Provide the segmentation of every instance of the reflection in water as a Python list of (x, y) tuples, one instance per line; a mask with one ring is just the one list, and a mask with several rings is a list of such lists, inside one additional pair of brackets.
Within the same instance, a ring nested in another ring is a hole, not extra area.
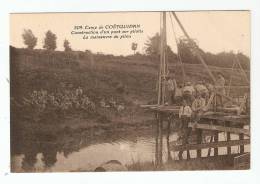
[(43, 156), (42, 160), (47, 168), (51, 167), (56, 163), (57, 159), (56, 157), (58, 149), (57, 151), (56, 149), (58, 148), (53, 144), (45, 144), (44, 143), (43, 147), (42, 151), (43, 150), (42, 154)]
[[(152, 136), (152, 132), (142, 131), (138, 133), (135, 132), (134, 136), (125, 136), (124, 133), (112, 133), (109, 137), (108, 134), (104, 135), (107, 139), (100, 135), (100, 136), (90, 138), (85, 136), (84, 134), (80, 134), (80, 136), (72, 136), (60, 138), (65, 140), (58, 142), (31, 142), (31, 144), (26, 145), (26, 148), (22, 154), (17, 154), (12, 157), (12, 170), (15, 172), (43, 172), (50, 171), (48, 172), (57, 171), (61, 172), (64, 171), (93, 171), (95, 168), (109, 160), (117, 160), (126, 165), (130, 165), (136, 162), (156, 162), (156, 151), (158, 148), (158, 143), (162, 142), (162, 162), (166, 162), (173, 159), (177, 159), (177, 154), (169, 151), (169, 141), (177, 141), (177, 136), (175, 132), (168, 135), (163, 135), (162, 140), (159, 141)], [(232, 153), (239, 153), (239, 146), (232, 146)], [(226, 148), (219, 148), (220, 155), (228, 153)], [(202, 149), (202, 158), (208, 155), (208, 149)], [(196, 151), (192, 150), (190, 153), (192, 158), (196, 158)], [(223, 133), (219, 135), (220, 141), (225, 140), (225, 134)], [(237, 135), (231, 135), (231, 139), (238, 139)], [(249, 146), (245, 146), (245, 151), (249, 150)], [(111, 135), (115, 134), (119, 137), (116, 138)], [(213, 151), (211, 151), (211, 155), (214, 155)], [(184, 158), (185, 160), (185, 153)]]
[(36, 155), (37, 157), (37, 152), (29, 152), (25, 153), (23, 158), (22, 165), (22, 169), (23, 169), (27, 171), (32, 171), (34, 170), (34, 166), (37, 160)]
[[(46, 143), (39, 146), (34, 145), (33, 147), (37, 146), (38, 152), (27, 152), (19, 155), (15, 155), (12, 159), (17, 163), (13, 165), (13, 170), (18, 172), (25, 171), (31, 172), (32, 171), (64, 171), (87, 170), (92, 170), (101, 164), (109, 160), (119, 160), (123, 164), (132, 164), (136, 162), (148, 162), (155, 161), (154, 155), (155, 153), (155, 140), (150, 133), (143, 136), (141, 135), (134, 138), (121, 138), (116, 141), (104, 143), (99, 143), (87, 144), (78, 150), (70, 151), (70, 154), (65, 154), (69, 152), (68, 150), (68, 145), (64, 144), (65, 149), (59, 150), (57, 144), (50, 144)], [(163, 148), (166, 150), (163, 150), (163, 160), (166, 161), (167, 159), (166, 140), (167, 140), (165, 135), (163, 138)], [(170, 139), (173, 140), (177, 138), (175, 134), (170, 135)], [(39, 162), (43, 162), (43, 164), (38, 164), (38, 168), (36, 170), (35, 165)], [(81, 140), (82, 144), (87, 140)], [(22, 163), (22, 166), (18, 164), (19, 162)]]

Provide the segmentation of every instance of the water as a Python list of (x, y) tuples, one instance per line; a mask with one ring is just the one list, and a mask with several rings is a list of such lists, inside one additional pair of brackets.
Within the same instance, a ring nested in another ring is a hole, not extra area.
[[(30, 151), (26, 150), (26, 152), (21, 154), (17, 154), (12, 157), (12, 170), (16, 172), (53, 172), (76, 171), (92, 171), (97, 167), (110, 160), (117, 160), (126, 165), (130, 165), (137, 162), (155, 162), (155, 139), (153, 136), (152, 132), (140, 132), (133, 136), (122, 136), (117, 139), (108, 137), (106, 141), (103, 137), (102, 140), (92, 142), (90, 140), (80, 136), (80, 141), (76, 139), (75, 142), (79, 142), (80, 146), (73, 143), (70, 145), (63, 145), (62, 149), (57, 148), (57, 144), (47, 143), (35, 143), (30, 145)], [(163, 162), (166, 162), (168, 157), (168, 152), (166, 134), (163, 137)], [(169, 138), (170, 141), (176, 141), (178, 137), (176, 133), (172, 133)], [(222, 155), (227, 154), (227, 148), (219, 148), (219, 154)], [(239, 153), (239, 146), (232, 146), (232, 153)], [(224, 141), (226, 137), (224, 133), (219, 134), (219, 141)], [(208, 153), (208, 149), (202, 149), (202, 155), (204, 158)], [(192, 158), (196, 158), (196, 151), (192, 150), (190, 153)], [(230, 139), (234, 140), (238, 139), (238, 136), (232, 134)], [(172, 159), (177, 159), (177, 153), (174, 154), (171, 152)], [(245, 151), (249, 152), (249, 146), (245, 146)], [(183, 157), (186, 157), (186, 152), (184, 152)], [(214, 154), (213, 150), (212, 148), (211, 155)], [(70, 149), (68, 151), (66, 146)], [(91, 142), (87, 144), (85, 142)]]

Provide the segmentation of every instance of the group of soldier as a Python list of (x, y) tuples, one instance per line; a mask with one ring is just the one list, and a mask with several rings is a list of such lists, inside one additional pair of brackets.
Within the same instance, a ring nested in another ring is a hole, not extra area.
[[(188, 143), (188, 138), (192, 129), (188, 127), (190, 122), (195, 124), (199, 121), (201, 116), (207, 109), (207, 104), (209, 100), (212, 93), (217, 91), (220, 95), (218, 95), (218, 104), (221, 105), (223, 104), (221, 95), (224, 95), (225, 95), (225, 79), (221, 73), (219, 73), (215, 82), (215, 87), (212, 83), (203, 81), (199, 81), (194, 84), (190, 81), (186, 81), (183, 86), (181, 85), (178, 86), (174, 76), (174, 74), (166, 78), (167, 89), (166, 100), (166, 105), (180, 105), (179, 114), (180, 122), (180, 139), (183, 145)], [(181, 157), (183, 155), (178, 155)], [(179, 153), (182, 154), (182, 152)], [(189, 158), (189, 152), (188, 155)]]
[(71, 110), (75, 109), (80, 110), (87, 110), (92, 111), (95, 109), (95, 105), (93, 101), (91, 101), (89, 97), (85, 94), (84, 93), (82, 88), (78, 87), (77, 89), (71, 90), (66, 90), (62, 92), (53, 93), (49, 92), (46, 90), (36, 90), (31, 93), (28, 98), (25, 98), (24, 101), (25, 104), (29, 104), (36, 108), (40, 111), (43, 111), (47, 109), (47, 108), (51, 109), (52, 108), (63, 111)]

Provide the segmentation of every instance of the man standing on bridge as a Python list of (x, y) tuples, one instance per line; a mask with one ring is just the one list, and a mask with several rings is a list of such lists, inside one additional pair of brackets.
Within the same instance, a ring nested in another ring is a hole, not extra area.
[(174, 103), (175, 99), (175, 94), (177, 86), (177, 84), (173, 73), (172, 76), (167, 76), (166, 78), (167, 82), (166, 80), (167, 90), (167, 96), (166, 94), (168, 104), (171, 105)]
[(186, 100), (189, 105), (191, 105), (194, 98), (195, 90), (192, 84), (190, 83), (192, 82), (186, 82), (185, 86), (183, 88), (183, 99)]
[[(181, 141), (182, 139), (182, 144), (184, 145), (188, 144), (188, 139), (191, 132), (191, 128), (188, 127), (188, 125), (191, 120), (192, 110), (186, 101), (187, 100), (183, 100), (182, 105), (179, 110), (179, 117), (181, 120), (181, 127), (180, 125), (181, 134), (179, 138)], [(178, 155), (180, 160), (182, 157), (183, 151), (180, 151)], [(190, 154), (188, 150), (187, 153), (187, 158), (190, 158)]]
[(223, 95), (227, 94), (226, 93), (225, 90), (225, 79), (221, 73), (219, 71), (218, 76), (218, 77), (215, 84), (215, 88), (217, 93), (217, 105), (222, 106), (223, 104)]
[(192, 110), (194, 114), (194, 120), (196, 124), (200, 119), (200, 118), (204, 111), (204, 106), (205, 108), (206, 103), (204, 98), (202, 98), (201, 94), (197, 94), (197, 98), (193, 101), (192, 106)]

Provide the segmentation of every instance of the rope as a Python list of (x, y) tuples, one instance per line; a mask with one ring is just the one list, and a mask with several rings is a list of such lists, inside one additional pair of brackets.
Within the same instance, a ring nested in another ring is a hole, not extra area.
[(244, 76), (244, 77), (248, 84), (249, 84), (249, 80), (247, 76), (247, 75), (242, 67), (238, 58), (236, 54), (235, 56), (235, 60), (240, 68), (242, 76), (243, 74)]
[[(215, 77), (210, 69), (206, 63), (201, 55), (199, 50), (197, 49), (199, 48), (194, 47), (194, 50), (195, 54), (202, 64), (206, 70), (213, 81), (215, 84), (216, 80)], [(192, 40), (188, 34), (180, 21), (175, 12), (171, 12), (173, 16), (179, 25), (182, 31), (187, 38), (190, 43), (192, 43)]]
[[(162, 93), (161, 82), (162, 82), (161, 78), (162, 68), (161, 69), (162, 65), (161, 60), (161, 54), (160, 57), (160, 63), (158, 77), (158, 97), (157, 101), (158, 105), (161, 104), (161, 97)], [(162, 15), (160, 12), (160, 37), (162, 33)], [(162, 53), (162, 47), (160, 44), (160, 53)]]
[(233, 60), (233, 62), (232, 69), (229, 83), (227, 95), (228, 97), (230, 93), (230, 91), (232, 80), (233, 76), (232, 78), (233, 74), (233, 71), (236, 64)]
[(176, 34), (174, 27), (173, 21), (171, 13), (169, 13), (169, 14), (171, 21), (172, 29), (176, 45), (177, 49), (177, 56), (178, 60), (180, 63), (181, 68), (183, 77), (183, 83), (185, 82), (186, 78), (185, 70), (184, 69), (184, 65), (181, 58), (179, 50), (179, 46)]

